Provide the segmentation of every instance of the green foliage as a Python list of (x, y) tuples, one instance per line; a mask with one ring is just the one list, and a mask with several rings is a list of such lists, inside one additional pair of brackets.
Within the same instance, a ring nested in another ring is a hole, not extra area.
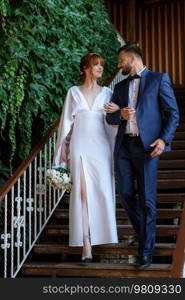
[(117, 57), (116, 53), (119, 45), (113, 28), (109, 21), (103, 0), (0, 0), (0, 66), (1, 70), (0, 77), (0, 125), (1, 135), (11, 147), (9, 158), (10, 168), (14, 155), (22, 160), (28, 155), (33, 145), (33, 137), (35, 133), (33, 128), (33, 124), (37, 118), (43, 123), (42, 132), (36, 134), (44, 135), (59, 117), (65, 97), (67, 89), (72, 85), (77, 84), (79, 77), (79, 66), (80, 58), (88, 52), (95, 52), (100, 54), (104, 57), (106, 62), (105, 69), (105, 77), (107, 77), (115, 70)]

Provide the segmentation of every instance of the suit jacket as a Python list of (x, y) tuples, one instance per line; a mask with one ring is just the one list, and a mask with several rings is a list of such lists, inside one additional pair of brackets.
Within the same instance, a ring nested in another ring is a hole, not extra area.
[[(155, 72), (145, 69), (141, 74), (139, 90), (136, 109), (136, 117), (141, 139), (146, 150), (151, 151), (150, 145), (157, 139), (160, 138), (165, 140), (166, 144), (164, 151), (171, 151), (171, 143), (177, 127), (179, 123), (179, 112), (175, 97), (169, 77), (166, 73)], [(119, 105), (120, 109), (128, 106), (128, 102), (129, 80), (124, 79), (115, 86), (111, 101)], [(117, 154), (122, 143), (124, 136), (126, 124), (127, 120), (120, 120), (120, 110), (113, 113), (107, 114), (106, 117), (108, 124), (115, 125), (119, 125), (118, 132), (116, 138), (115, 148), (114, 153)]]

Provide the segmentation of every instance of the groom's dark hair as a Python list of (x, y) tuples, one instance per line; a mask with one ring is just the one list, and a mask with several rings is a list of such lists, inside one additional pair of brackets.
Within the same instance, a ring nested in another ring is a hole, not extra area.
[(123, 51), (126, 52), (131, 53), (135, 55), (141, 57), (139, 58), (143, 58), (143, 54), (141, 49), (137, 44), (131, 43), (126, 43), (124, 46), (120, 47), (119, 51), (118, 49), (118, 54), (121, 54), (119, 53)]

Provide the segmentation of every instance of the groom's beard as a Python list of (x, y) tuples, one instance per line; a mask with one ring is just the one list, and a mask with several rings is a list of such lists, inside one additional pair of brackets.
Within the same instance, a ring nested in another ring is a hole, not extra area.
[(124, 66), (124, 68), (122, 68), (122, 75), (125, 75), (123, 76), (130, 74), (131, 70), (132, 69), (130, 65), (126, 65), (128, 66)]

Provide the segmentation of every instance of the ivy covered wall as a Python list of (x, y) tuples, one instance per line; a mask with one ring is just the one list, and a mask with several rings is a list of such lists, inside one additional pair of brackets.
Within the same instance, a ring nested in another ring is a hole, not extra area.
[(0, 0), (0, 134), (0, 141), (1, 145), (0, 150), (0, 186), (9, 174), (9, 169), (17, 167), (16, 163), (27, 157), (31, 149), (41, 136), (45, 135), (49, 129), (59, 117), (67, 89), (71, 86), (78, 83), (79, 77), (79, 62), (81, 57), (88, 52), (95, 52), (101, 54), (105, 59), (106, 63), (104, 76), (107, 77), (116, 69), (118, 43), (115, 31), (110, 23), (103, 0)]

